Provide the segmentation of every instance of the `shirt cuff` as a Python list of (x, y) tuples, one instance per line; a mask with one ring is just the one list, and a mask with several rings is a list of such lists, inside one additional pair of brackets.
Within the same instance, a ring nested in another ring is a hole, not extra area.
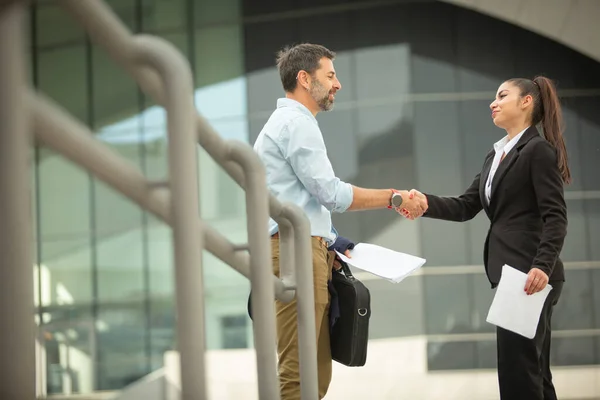
[(350, 206), (353, 200), (353, 192), (352, 185), (348, 183), (341, 182), (337, 193), (336, 200), (336, 204), (332, 211), (334, 212), (341, 213), (345, 212)]

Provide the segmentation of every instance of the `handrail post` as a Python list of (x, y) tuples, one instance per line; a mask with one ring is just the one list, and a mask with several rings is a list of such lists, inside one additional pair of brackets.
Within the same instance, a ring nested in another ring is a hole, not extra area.
[(171, 195), (171, 206), (170, 211), (172, 220), (175, 267), (178, 348), (180, 355), (180, 367), (182, 400), (200, 400), (207, 399), (207, 392), (205, 362), (205, 345), (204, 299), (202, 263), (203, 238), (198, 227), (202, 220), (198, 217), (199, 205), (197, 146), (195, 136), (195, 127), (192, 73), (186, 59), (167, 42), (155, 37), (140, 35), (134, 41), (135, 59), (150, 65), (158, 71), (163, 80), (169, 139), (169, 184)]
[(255, 346), (257, 362), (259, 399), (280, 400), (279, 382), (276, 365), (276, 344), (275, 293), (271, 279), (273, 275), (271, 257), (271, 245), (268, 233), (268, 220), (269, 216), (268, 201), (268, 195), (266, 183), (266, 172), (262, 163), (251, 153), (243, 150), (251, 151), (248, 145), (241, 142), (230, 140), (227, 144), (229, 157), (239, 163), (245, 171), (248, 244), (249, 244), (252, 293), (252, 308)]
[(298, 347), (300, 367), (301, 395), (301, 400), (310, 400), (318, 398), (317, 350), (316, 341), (316, 331), (314, 297), (314, 285), (312, 255), (312, 247), (310, 229), (310, 223), (307, 217), (300, 207), (292, 203), (283, 203), (282, 217), (288, 220), (295, 228), (294, 234), (295, 248), (293, 255), (295, 259), (296, 293), (297, 318), (298, 322)]
[(30, 190), (30, 155), (31, 137), (27, 114), (25, 66), (24, 59), (24, 26), (25, 4), (21, 1), (0, 1), (0, 226), (0, 300), (2, 328), (0, 332), (0, 399), (34, 399), (36, 395), (35, 364), (35, 328), (34, 317), (33, 268), (31, 250), (32, 232)]

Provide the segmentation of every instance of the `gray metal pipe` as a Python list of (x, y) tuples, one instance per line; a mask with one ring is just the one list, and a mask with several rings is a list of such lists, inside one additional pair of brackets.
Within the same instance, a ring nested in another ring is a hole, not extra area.
[[(80, 24), (88, 33), (92, 41), (101, 48), (139, 84), (143, 91), (161, 105), (165, 104), (164, 90), (156, 73), (150, 69), (132, 62), (130, 55), (131, 49), (131, 33), (124, 24), (122, 24), (107, 5), (97, 0), (57, 0), (60, 6)], [(198, 142), (207, 152), (228, 174), (235, 181), (243, 188), (246, 188), (243, 171), (239, 165), (234, 162), (227, 160), (225, 142), (202, 116), (195, 112)], [(272, 218), (280, 225), (290, 224), (282, 211), (283, 205), (269, 192), (269, 211)], [(290, 268), (294, 268), (294, 258), (288, 258), (285, 251), (281, 256), (283, 262)], [(281, 239), (285, 239), (292, 230), (283, 230), (280, 234)], [(295, 210), (291, 212), (303, 212), (300, 210)]]
[[(29, 99), (33, 113), (36, 137), (38, 142), (88, 170), (100, 180), (124, 194), (141, 207), (148, 211), (167, 224), (171, 225), (172, 221), (170, 213), (170, 195), (167, 190), (153, 189), (148, 185), (143, 174), (136, 166), (125, 160), (104, 144), (94, 139), (91, 130), (70, 116), (51, 100), (40, 94), (30, 94)], [(250, 258), (248, 253), (235, 251), (236, 246), (209, 225), (204, 225), (205, 248), (223, 262), (229, 265), (250, 280)], [(274, 284), (276, 298), (290, 302), (289, 295), (280, 279), (272, 275), (270, 281)]]
[[(88, 127), (77, 121), (52, 101), (43, 95), (30, 93), (28, 97), (28, 103), (33, 114), (34, 132), (39, 144), (44, 145), (91, 172), (94, 176), (123, 194), (167, 224), (172, 225), (170, 210), (170, 195), (167, 190), (151, 188), (140, 170), (104, 144), (95, 139)], [(244, 276), (250, 278), (249, 253), (234, 251), (235, 246), (221, 234), (208, 225), (204, 225), (204, 236), (206, 249), (222, 261), (231, 266)], [(285, 288), (280, 280), (272, 275), (271, 280), (274, 285), (276, 294), (285, 292)]]
[(310, 400), (318, 398), (318, 379), (316, 333), (312, 252), (312, 247), (310, 229), (310, 221), (297, 205), (286, 203), (283, 209), (284, 216), (288, 219), (295, 228), (294, 236), (295, 244), (294, 254), (295, 258), (296, 292), (298, 327), (299, 355), (301, 386), (301, 400)]
[(193, 80), (189, 64), (183, 55), (168, 41), (154, 36), (139, 35), (134, 38), (134, 59), (155, 68), (161, 76), (165, 93), (165, 103), (169, 141), (168, 145), (169, 185), (171, 196), (171, 206), (175, 275), (178, 347), (180, 355), (181, 392), (183, 400), (207, 399), (207, 392), (205, 362), (206, 335), (205, 331), (203, 270), (202, 266), (203, 236), (200, 232), (204, 226), (198, 214), (199, 195), (198, 168), (195, 132)]
[(254, 341), (256, 351), (259, 399), (279, 400), (280, 396), (276, 357), (276, 329), (274, 299), (274, 289), (270, 280), (273, 275), (272, 268), (270, 239), (267, 234), (268, 230), (268, 205), (266, 187), (266, 174), (263, 165), (255, 155), (246, 151), (250, 147), (246, 143), (230, 140), (227, 144), (229, 157), (239, 163), (245, 172), (246, 190), (247, 230), (250, 255), (250, 263), (252, 290), (252, 309), (254, 333)]
[(25, 96), (26, 90), (26, 68), (23, 51), (25, 47), (24, 30), (25, 2), (18, 1), (0, 4), (0, 227), (0, 300), (2, 328), (0, 332), (0, 399), (34, 399), (36, 395), (35, 362), (35, 340), (32, 244), (33, 240), (30, 189), (30, 162), (31, 136)]
[[(290, 207), (283, 211), (283, 205), (273, 196), (269, 194), (269, 210), (272, 217), (280, 226), (284, 226), (280, 234), (285, 248), (281, 256), (283, 263), (296, 269), (296, 277), (305, 280), (302, 284), (298, 282), (297, 291), (308, 290), (305, 294), (300, 296), (298, 305), (301, 336), (301, 360), (301, 372), (304, 390), (303, 399), (316, 398), (316, 334), (314, 326), (314, 306), (306, 307), (305, 302), (314, 300), (314, 290), (312, 284), (312, 250), (310, 244), (310, 229), (306, 229), (308, 222), (302, 211), (296, 207)], [(118, 20), (107, 6), (96, 0), (58, 0), (61, 4), (89, 34), (92, 40), (100, 46), (138, 82), (143, 91), (155, 99), (158, 104), (165, 104), (164, 91), (160, 81), (152, 70), (141, 67), (132, 62), (129, 56), (131, 44), (131, 36), (126, 27)], [(241, 187), (247, 188), (242, 169), (234, 163), (227, 161), (227, 149), (223, 140), (199, 114), (195, 113), (198, 139), (199, 143), (207, 152)], [(292, 237), (296, 248), (290, 252)], [(310, 335), (312, 330), (312, 346), (306, 338)], [(310, 286), (306, 280), (310, 273)], [(293, 254), (295, 258), (284, 259)], [(314, 389), (307, 388), (314, 383)], [(296, 224), (306, 224), (299, 228)], [(307, 270), (299, 273), (300, 268)], [(314, 353), (307, 356), (302, 353)], [(308, 322), (308, 326), (301, 325)], [(286, 277), (292, 276), (284, 273)], [(313, 317), (309, 318), (312, 312)], [(307, 257), (310, 262), (306, 262)]]

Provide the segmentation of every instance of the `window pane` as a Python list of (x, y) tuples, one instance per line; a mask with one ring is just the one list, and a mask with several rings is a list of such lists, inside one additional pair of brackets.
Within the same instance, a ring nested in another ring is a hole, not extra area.
[(87, 122), (88, 113), (87, 94), (88, 92), (85, 47), (82, 45), (74, 45), (69, 47), (55, 48), (55, 49), (43, 51), (38, 53), (38, 65), (37, 70), (39, 87), (42, 92), (64, 108), (76, 118), (83, 122)]
[(369, 339), (375, 339), (394, 338), (408, 336), (421, 335), (425, 334), (425, 316), (427, 312), (425, 305), (426, 300), (423, 295), (423, 277), (417, 276), (409, 277), (402, 281), (402, 286), (401, 290), (396, 286), (384, 280), (361, 274), (356, 268), (353, 272), (357, 279), (361, 280), (369, 290), (371, 294), (371, 306), (372, 314), (369, 321)]
[(36, 300), (36, 306), (41, 307), (36, 318), (38, 322), (46, 356), (47, 389), (49, 393), (89, 393), (95, 389), (95, 331), (92, 311), (93, 289), (89, 235), (80, 238), (48, 241), (44, 240), (41, 244), (41, 264), (35, 270), (36, 291), (39, 295)]
[(473, 369), (477, 367), (476, 353), (477, 347), (475, 342), (433, 342), (429, 341), (427, 345), (427, 355), (428, 359), (427, 364), (429, 371), (442, 370)]
[[(600, 305), (600, 269), (594, 269), (592, 272), (592, 277), (591, 281), (593, 298), (592, 296), (592, 302), (594, 313), (593, 319), (594, 319), (594, 329), (600, 329), (600, 307), (597, 305)], [(600, 358), (600, 348), (598, 348), (598, 355)]]
[(590, 260), (600, 260), (600, 246), (598, 245), (600, 242), (600, 199), (587, 200), (584, 205), (587, 219), (588, 229), (588, 240), (590, 251)]
[[(600, 105), (600, 97), (587, 97), (576, 100), (576, 106), (579, 117), (580, 146), (582, 156), (580, 160), (582, 171), (583, 190), (594, 191), (600, 190), (600, 174), (596, 173), (598, 169), (598, 150), (600, 147), (600, 117), (597, 112)], [(571, 162), (577, 162), (576, 159)]]
[(119, 390), (140, 379), (150, 372), (149, 365), (149, 359), (147, 355), (148, 335), (145, 309), (140, 302), (121, 302), (112, 304), (105, 304), (100, 306), (97, 320), (98, 330), (99, 359), (98, 364), (98, 390)]
[[(461, 171), (464, 161), (462, 143), (461, 138), (463, 134), (459, 119), (459, 108), (462, 104), (455, 102), (430, 101), (415, 103), (414, 134), (416, 150), (415, 162), (418, 168), (418, 190), (438, 196), (461, 195), (471, 181), (464, 181)], [(427, 259), (427, 266), (433, 266), (464, 265), (468, 263), (467, 244), (467, 224), (423, 218), (420, 222), (422, 231), (421, 238), (421, 244), (423, 251), (423, 257)], [(444, 131), (444, 135), (439, 135), (440, 131)], [(436, 147), (430, 144), (436, 142)], [(436, 114), (436, 118), (430, 117)]]
[(222, 349), (239, 349), (248, 347), (247, 332), (247, 316), (243, 315), (239, 315), (237, 316), (226, 316), (221, 318), (221, 327), (223, 336), (222, 341)]
[[(243, 74), (243, 41), (241, 27), (238, 25), (226, 25), (199, 29), (195, 31), (195, 61), (196, 85), (203, 86), (230, 80), (239, 77)], [(229, 60), (224, 63), (223, 60)]]
[(70, 46), (78, 44), (83, 44), (85, 37), (84, 32), (71, 16), (66, 13), (62, 8), (53, 3), (43, 5), (39, 4), (36, 8), (37, 42), (38, 48), (50, 48)]
[[(460, 67), (458, 71), (459, 91), (466, 92), (489, 91), (491, 96), (500, 84), (500, 76), (512, 76), (514, 69), (513, 54), (511, 35), (516, 33), (512, 25), (498, 19), (486, 17), (474, 18), (472, 14), (462, 10), (457, 12), (456, 27), (457, 63)], [(486, 37), (480, 33), (484, 31), (502, 31), (506, 40), (496, 42), (491, 47)]]
[(165, 352), (175, 349), (175, 306), (174, 267), (172, 237), (172, 229), (164, 223), (158, 221), (154, 216), (148, 215), (148, 223), (146, 248), (148, 264), (148, 274), (149, 284), (148, 299), (150, 310), (149, 324), (150, 330), (150, 353), (152, 370), (162, 367)]
[(593, 328), (593, 312), (592, 271), (588, 270), (566, 270), (566, 281), (559, 299), (552, 316), (552, 324), (555, 330), (562, 329), (566, 330), (581, 329), (589, 329)]
[(60, 243), (47, 250), (49, 258), (63, 254), (69, 250), (70, 240), (79, 241), (83, 238), (89, 239), (90, 227), (90, 186), (88, 173), (76, 166), (59, 155), (47, 149), (40, 149), (40, 160), (38, 166), (39, 190), (38, 197), (41, 238), (44, 242), (55, 242)]
[(446, 276), (424, 276), (425, 313), (427, 334), (462, 333), (467, 333), (472, 331), (470, 303), (472, 301), (469, 294), (471, 285), (472, 275), (448, 275)]
[(187, 24), (187, 16), (189, 0), (158, 1), (152, 0), (142, 0), (141, 4), (143, 17), (143, 30), (146, 32), (156, 32), (171, 29), (179, 29), (183, 30)]
[(595, 354), (595, 344), (594, 342), (596, 338), (592, 337), (556, 337), (552, 339), (552, 351), (551, 364), (558, 366), (590, 365), (598, 363)]
[[(486, 321), (488, 312), (493, 300), (496, 291), (491, 289), (490, 283), (485, 273), (481, 273), (479, 274), (472, 274), (472, 285), (473, 301), (472, 305), (473, 311), (472, 317), (473, 329), (474, 332), (496, 333), (496, 327)], [(483, 265), (480, 267), (483, 272), (484, 268)]]
[(93, 103), (94, 127), (104, 133), (104, 136), (114, 138), (111, 144), (118, 140), (118, 132), (132, 129), (137, 123), (136, 115), (140, 112), (138, 90), (135, 81), (105, 53), (103, 49), (94, 48), (92, 57), (93, 79)]
[(137, 0), (105, 0), (107, 4), (118, 17), (127, 27), (131, 32), (136, 32), (136, 4)]
[(206, 1), (194, 1), (194, 25), (197, 27), (208, 25), (214, 25), (237, 22), (242, 15), (242, 0), (222, 0), (218, 2)]

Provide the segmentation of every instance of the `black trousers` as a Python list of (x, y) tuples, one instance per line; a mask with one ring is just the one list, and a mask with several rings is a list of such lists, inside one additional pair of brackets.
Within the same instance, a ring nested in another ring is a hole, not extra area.
[(497, 327), (497, 341), (498, 375), (501, 400), (558, 400), (552, 381), (552, 375), (550, 369), (551, 325), (551, 319), (553, 308), (557, 303), (561, 293), (563, 285), (563, 281), (554, 281), (549, 283), (553, 288), (548, 295), (542, 310), (536, 334), (533, 339), (528, 339), (518, 334)]

